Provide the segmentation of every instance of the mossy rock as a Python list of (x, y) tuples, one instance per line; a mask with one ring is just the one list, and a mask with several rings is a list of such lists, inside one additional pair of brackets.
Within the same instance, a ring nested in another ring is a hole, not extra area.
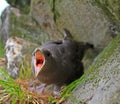
[(67, 96), (67, 93), (71, 91), (74, 87), (74, 89), (70, 95), (69, 93), (70, 98), (69, 96), (67, 100), (66, 100), (64, 104), (84, 104), (82, 103), (89, 104), (116, 104), (120, 102), (119, 96), (120, 94), (119, 89), (120, 91), (120, 75), (119, 77), (120, 71), (120, 62), (119, 64), (120, 58), (120, 52), (119, 54), (120, 48), (120, 35), (118, 35), (104, 50), (97, 58), (95, 62), (93, 62), (93, 63), (86, 73), (79, 79), (71, 84), (63, 94), (62, 96)]
[(10, 30), (11, 36), (15, 36), (26, 39), (27, 40), (31, 42), (33, 42), (39, 44), (43, 43), (50, 38), (48, 36), (37, 24), (37, 23), (28, 16), (26, 15), (20, 14), (20, 16), (17, 16), (13, 13), (11, 13), (10, 16), (10, 23), (11, 25)]
[(102, 7), (102, 9), (108, 17), (113, 24), (117, 25), (118, 30), (120, 31), (120, 11), (119, 13), (120, 9), (120, 1), (118, 0), (94, 0), (101, 9)]
[(30, 10), (31, 0), (7, 0), (10, 5), (14, 7), (18, 8), (23, 12), (21, 13), (27, 14), (25, 13), (29, 13)]

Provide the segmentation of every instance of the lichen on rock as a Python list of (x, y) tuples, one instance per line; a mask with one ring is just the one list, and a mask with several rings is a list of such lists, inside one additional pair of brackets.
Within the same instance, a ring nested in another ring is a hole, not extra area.
[(14, 78), (17, 78), (19, 76), (20, 70), (22, 64), (25, 63), (26, 66), (24, 67), (27, 67), (26, 69), (31, 66), (31, 56), (34, 49), (37, 45), (29, 42), (17, 37), (10, 37), (7, 41), (5, 47), (5, 52), (7, 63), (7, 70), (10, 75)]
[(119, 96), (120, 94), (119, 89), (120, 91), (120, 75), (119, 77), (120, 71), (120, 62), (119, 64), (120, 59), (120, 55), (119, 53), (120, 49), (119, 44), (120, 46), (119, 40), (120, 42), (120, 35), (118, 35), (109, 45), (109, 46), (105, 48), (105, 49), (98, 57), (98, 58), (92, 65), (88, 71), (90, 73), (85, 74), (83, 81), (77, 86), (76, 87), (72, 92), (71, 96), (68, 98), (64, 104), (73, 104), (73, 102), (76, 102), (76, 104), (84, 104), (82, 103), (89, 104), (116, 104), (119, 102), (120, 102)]

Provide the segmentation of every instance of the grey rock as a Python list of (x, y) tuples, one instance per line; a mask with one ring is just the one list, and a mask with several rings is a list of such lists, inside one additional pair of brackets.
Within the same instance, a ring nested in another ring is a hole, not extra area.
[(118, 36), (105, 50), (98, 58), (98, 62), (95, 62), (91, 67), (94, 69), (90, 72), (92, 73), (85, 74), (87, 75), (86, 78), (88, 80), (86, 80), (82, 83), (77, 86), (76, 87), (72, 92), (71, 96), (62, 104), (74, 104), (75, 101), (75, 104), (120, 104), (120, 74), (120, 62), (119, 64), (120, 58), (120, 52), (119, 54), (120, 49), (120, 45), (119, 40), (120, 40), (120, 36)]
[[(50, 0), (48, 3), (48, 0), (32, 0), (31, 3), (29, 16), (24, 14), (20, 13), (20, 16), (19, 16), (11, 10), (12, 12), (10, 20), (10, 29), (8, 33), (12, 36), (18, 36), (25, 39), (32, 41), (30, 42), (40, 43), (40, 44), (45, 42), (49, 40), (54, 40), (58, 39), (63, 38), (63, 28), (67, 28), (72, 33), (75, 40), (87, 42), (94, 44), (94, 46), (100, 49), (103, 49), (112, 39), (112, 38), (118, 34), (117, 30), (112, 32), (111, 27), (111, 26), (116, 28), (113, 23), (109, 21), (109, 18), (100, 7), (96, 5), (94, 1), (86, 0), (73, 0), (75, 1), (69, 0), (65, 0), (67, 1), (61, 0)], [(2, 37), (1, 40), (3, 39)]]
[(56, 23), (60, 31), (61, 29), (62, 31), (63, 26), (67, 28), (71, 31), (72, 34), (74, 34), (74, 38), (77, 40), (82, 41), (93, 43), (95, 47), (99, 47), (102, 48), (106, 46), (109, 42), (111, 39), (111, 37), (108, 32), (109, 30), (109, 28), (110, 22), (109, 22), (107, 17), (100, 8), (99, 9), (96, 5), (92, 4), (92, 1), (88, 0), (73, 0), (75, 1), (69, 0), (65, 0), (67, 1), (61, 0), (60, 2), (56, 2), (56, 12), (57, 10), (60, 16), (56, 19)]
[(16, 37), (10, 37), (7, 41), (5, 47), (5, 52), (7, 63), (7, 70), (10, 75), (14, 78), (17, 78), (19, 75), (21, 66), (24, 62), (24, 65), (26, 65), (26, 67), (30, 67), (31, 65), (31, 58), (32, 52), (37, 45), (31, 43), (20, 38)]
[(5, 45), (6, 42), (10, 35), (10, 14), (11, 10), (10, 12), (10, 6), (8, 6), (4, 11), (1, 17), (1, 19), (0, 23), (1, 21), (0, 26), (0, 41)]

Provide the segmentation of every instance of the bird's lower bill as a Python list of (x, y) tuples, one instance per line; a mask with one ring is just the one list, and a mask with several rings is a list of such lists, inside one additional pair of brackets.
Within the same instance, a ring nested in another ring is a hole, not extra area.
[(35, 54), (34, 67), (35, 65), (35, 76), (37, 77), (43, 66), (45, 62), (45, 59), (43, 55), (40, 51), (36, 51)]

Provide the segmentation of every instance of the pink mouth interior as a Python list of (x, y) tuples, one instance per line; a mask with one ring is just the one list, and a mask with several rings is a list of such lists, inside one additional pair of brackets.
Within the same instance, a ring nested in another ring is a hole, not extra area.
[(36, 67), (40, 67), (41, 68), (44, 62), (44, 57), (40, 51), (38, 51), (35, 53), (36, 59)]

